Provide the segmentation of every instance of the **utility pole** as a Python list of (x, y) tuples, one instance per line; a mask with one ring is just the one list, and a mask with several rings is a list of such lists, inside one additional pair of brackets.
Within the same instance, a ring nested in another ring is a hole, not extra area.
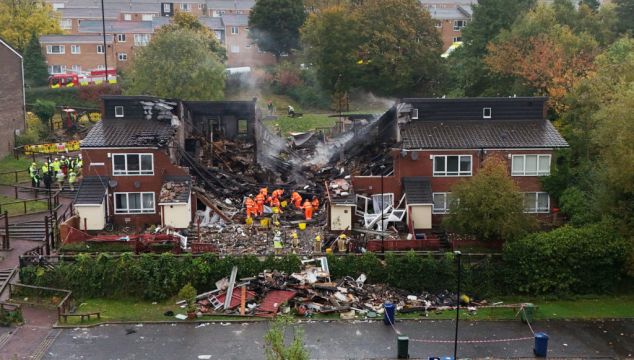
[(383, 228), (384, 224), (383, 220), (384, 202), (384, 173), (385, 165), (381, 165), (380, 167), (381, 173), (381, 205), (379, 218), (381, 229), (381, 250), (383, 254), (384, 252), (384, 235), (385, 229)]
[(458, 333), (459, 323), (460, 300), (461, 276), (461, 251), (453, 251), (457, 258), (457, 293), (456, 316), (455, 332), (454, 347), (454, 355), (452, 359), (457, 360)]
[(105, 83), (108, 83), (108, 79), (107, 48), (106, 40), (105, 21), (105, 20), (104, 0), (101, 0), (102, 25), (103, 45), (104, 62), (105, 70)]

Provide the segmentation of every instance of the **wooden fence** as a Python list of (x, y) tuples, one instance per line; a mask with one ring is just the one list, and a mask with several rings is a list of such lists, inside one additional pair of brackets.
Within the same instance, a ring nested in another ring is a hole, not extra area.
[[(52, 304), (56, 307), (58, 316), (58, 322), (62, 320), (64, 316), (68, 316), (72, 307), (72, 291), (68, 290), (28, 285), (20, 284), (9, 284), (9, 293), (11, 299), (15, 295), (23, 296), (25, 292), (22, 292), (18, 289), (25, 289), (27, 295), (34, 294), (39, 298), (48, 297), (50, 296), (51, 301), (57, 298), (62, 299), (57, 302)], [(43, 304), (25, 301), (25, 303), (37, 305), (41, 305)]]

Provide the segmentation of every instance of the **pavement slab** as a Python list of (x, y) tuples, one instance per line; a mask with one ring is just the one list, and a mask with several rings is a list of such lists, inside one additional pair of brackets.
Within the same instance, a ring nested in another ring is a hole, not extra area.
[[(45, 351), (45, 359), (197, 359), (201, 358), (222, 359), (264, 359), (264, 344), (263, 337), (268, 328), (268, 322), (250, 323), (228, 323), (129, 325), (104, 325), (92, 328), (65, 329), (58, 336), (51, 347)], [(421, 320), (397, 322), (395, 329), (378, 321), (357, 321), (345, 322), (304, 321), (296, 326), (303, 328), (306, 347), (314, 359), (383, 359), (396, 358), (396, 330), (410, 338), (409, 352), (411, 357), (426, 359), (430, 356), (447, 356), (453, 354), (454, 321)], [(634, 319), (603, 321), (543, 321), (533, 325), (534, 331), (545, 331), (549, 336), (549, 358), (626, 358), (634, 356)], [(498, 340), (531, 337), (530, 329), (519, 321), (498, 321), (460, 322), (460, 338), (464, 340), (495, 340), (499, 342), (459, 343), (459, 357), (480, 358), (533, 358), (533, 340), (503, 341)], [(287, 329), (287, 340), (291, 339), (293, 330)]]

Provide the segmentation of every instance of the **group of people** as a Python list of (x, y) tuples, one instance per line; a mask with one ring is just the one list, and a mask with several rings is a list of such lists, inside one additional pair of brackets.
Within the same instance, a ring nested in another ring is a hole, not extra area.
[[(283, 203), (285, 206), (286, 202), (282, 200), (284, 193), (284, 189), (277, 189), (269, 194), (267, 187), (260, 189), (259, 193), (254, 197), (251, 193), (245, 200), (245, 208), (247, 218), (251, 218), (254, 216), (262, 216), (264, 213), (264, 207), (266, 203), (271, 207), (273, 222), (279, 222), (279, 215), (282, 211)], [(313, 213), (317, 211), (320, 205), (317, 197), (313, 196), (312, 200), (308, 198), (304, 199), (302, 197), (298, 192), (293, 192), (290, 198), (290, 202), (294, 205), (297, 210), (304, 210), (305, 220), (312, 220)]]
[(28, 169), (31, 180), (32, 188), (40, 188), (40, 182), (43, 182), (45, 188), (50, 190), (53, 184), (57, 183), (59, 187), (59, 191), (63, 189), (64, 182), (67, 181), (71, 190), (73, 190), (78, 177), (81, 173), (83, 162), (80, 154), (76, 157), (69, 157), (61, 156), (61, 158), (55, 158), (52, 162), (50, 159), (46, 161), (40, 166), (34, 161)]

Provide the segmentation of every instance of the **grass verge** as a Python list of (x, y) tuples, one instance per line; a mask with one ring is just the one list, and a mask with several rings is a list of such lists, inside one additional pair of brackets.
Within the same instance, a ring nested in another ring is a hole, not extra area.
[(329, 128), (335, 125), (337, 118), (335, 117), (330, 117), (329, 114), (305, 114), (300, 118), (291, 118), (283, 114), (276, 120), (268, 120), (264, 122), (274, 133), (280, 133), (283, 137), (287, 136), (292, 132), (302, 132), (311, 131), (320, 128)]
[[(12, 172), (18, 170), (27, 170), (31, 164), (31, 159), (24, 157), (17, 159), (12, 155), (8, 155), (0, 160), (0, 183), (5, 184), (16, 184), (14, 173), (6, 174), (1, 174), (7, 172)], [(18, 173), (18, 183), (25, 182), (29, 182), (30, 180), (28, 173), (25, 171)]]
[[(17, 203), (12, 202), (19, 201), (21, 200), (13, 197), (9, 197), (0, 195), (0, 208), (1, 212), (8, 211), (9, 216), (22, 215), (42, 211), (48, 210), (48, 205), (46, 201), (28, 201), (26, 204), (26, 214), (24, 208), (24, 203), (21, 202)], [(5, 203), (12, 203), (12, 204), (5, 205)]]

